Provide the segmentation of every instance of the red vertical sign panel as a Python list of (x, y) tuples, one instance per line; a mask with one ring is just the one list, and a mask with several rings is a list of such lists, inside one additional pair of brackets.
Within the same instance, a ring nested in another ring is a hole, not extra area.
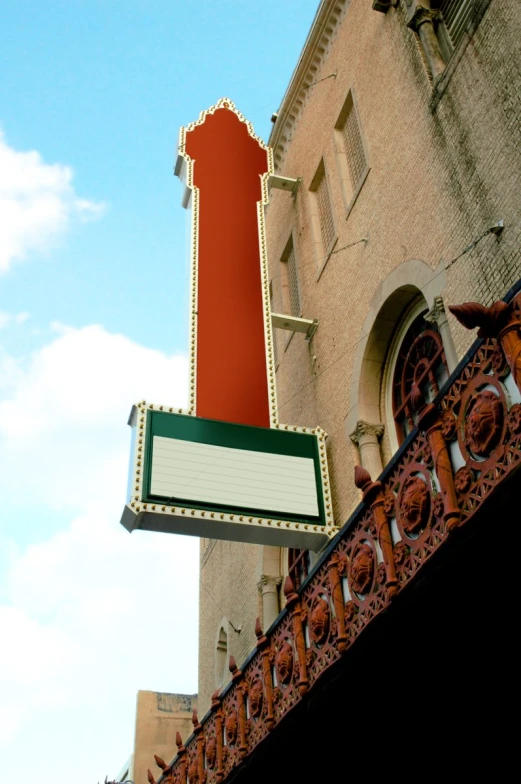
[(200, 417), (269, 428), (270, 417), (258, 218), (258, 204), (262, 199), (262, 177), (268, 170), (268, 155), (234, 111), (224, 106), (206, 115), (203, 122), (187, 131), (185, 152), (193, 161), (193, 183), (199, 190), (197, 282), (197, 325), (196, 414)]

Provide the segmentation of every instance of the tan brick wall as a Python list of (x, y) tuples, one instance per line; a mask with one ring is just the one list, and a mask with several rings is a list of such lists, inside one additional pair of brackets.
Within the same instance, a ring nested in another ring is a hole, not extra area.
[[(359, 452), (349, 440), (345, 421), (353, 401), (351, 392), (356, 356), (372, 306), (387, 281), (419, 259), (432, 276), (447, 305), (475, 299), (487, 304), (500, 297), (521, 277), (521, 211), (518, 204), (521, 191), (521, 10), (518, 0), (492, 0), (455, 68), (454, 60), (440, 81), (445, 90), (434, 106), (433, 87), (415, 34), (405, 26), (402, 5), (383, 14), (372, 11), (370, 0), (324, 0), (320, 7), (340, 21), (336, 32), (326, 18), (323, 41), (314, 52), (308, 83), (319, 82), (303, 91), (296, 85), (300, 110), (293, 108), (293, 127), (286, 123), (280, 135), (288, 138), (279, 172), (286, 176), (303, 178), (296, 198), (274, 189), (267, 213), (269, 260), (275, 303), (280, 303), (281, 256), (293, 231), (303, 317), (320, 319), (319, 329), (309, 345), (299, 333), (288, 342), (285, 333), (279, 331), (277, 385), (280, 419), (283, 423), (323, 427), (328, 433), (328, 451), (336, 521), (341, 526), (360, 499), (352, 479)], [(214, 650), (218, 624), (223, 614), (242, 627), (241, 635), (228, 631), (230, 649), (240, 663), (254, 645), (253, 624), (258, 611), (257, 583), (261, 560), (260, 548), (217, 542), (202, 567), (202, 580), (212, 591), (213, 601), (201, 587), (200, 684), (201, 706), (208, 707), (214, 680)], [(370, 171), (351, 210), (347, 213), (334, 128), (349, 91), (353, 90)], [(309, 190), (321, 159), (325, 164), (338, 239), (333, 253), (318, 276), (324, 260), (317, 260)], [(506, 227), (499, 239), (490, 234), (443, 273), (443, 268), (501, 217)], [(475, 337), (448, 316), (458, 356), (462, 357)], [(384, 460), (391, 455), (390, 441), (384, 435)], [(393, 326), (392, 322), (380, 340), (389, 340)], [(404, 279), (401, 285), (418, 285), (418, 280)], [(368, 383), (379, 384), (378, 371)]]
[(139, 691), (137, 696), (135, 738), (133, 760), (130, 772), (130, 778), (137, 783), (147, 781), (147, 769), (151, 770), (155, 778), (159, 778), (161, 771), (155, 764), (154, 754), (158, 755), (168, 764), (176, 754), (175, 733), (179, 731), (184, 742), (192, 732), (193, 727), (191, 719), (193, 711), (197, 706), (197, 695), (185, 695), (145, 691)]
[[(224, 541), (211, 541), (206, 548), (202, 545), (201, 554), (200, 615), (199, 622), (199, 704), (201, 717), (210, 707), (210, 698), (219, 685), (216, 675), (216, 647), (220, 624), (224, 621), (228, 644), (227, 659), (233, 654), (239, 666), (253, 648), (256, 640), (254, 631), (256, 618), (261, 614), (259, 593), (257, 587), (261, 574), (262, 550), (260, 546)], [(226, 682), (230, 681), (227, 661), (225, 667)], [(236, 627), (241, 632), (235, 632), (227, 620)]]

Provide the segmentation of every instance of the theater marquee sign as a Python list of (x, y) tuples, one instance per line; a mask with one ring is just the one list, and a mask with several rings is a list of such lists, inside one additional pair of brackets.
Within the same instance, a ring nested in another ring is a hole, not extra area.
[(267, 267), (264, 210), (268, 200), (267, 181), (273, 170), (271, 151), (253, 132), (253, 128), (227, 99), (222, 99), (181, 132), (176, 172), (186, 185), (184, 203), (192, 209), (190, 405), (188, 411), (142, 402), (133, 407), (129, 422), (133, 431), (128, 499), (120, 522), (129, 530), (141, 529), (317, 550), (336, 532), (332, 515), (324, 433), (319, 427), (313, 430), (278, 423)]

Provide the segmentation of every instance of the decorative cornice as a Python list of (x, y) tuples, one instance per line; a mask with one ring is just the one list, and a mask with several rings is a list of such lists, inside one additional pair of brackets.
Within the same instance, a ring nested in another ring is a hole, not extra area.
[(360, 445), (360, 441), (363, 436), (373, 436), (376, 441), (380, 439), (384, 432), (384, 425), (380, 423), (373, 424), (362, 420), (359, 420), (354, 431), (349, 436), (352, 441), (358, 446)]
[(314, 82), (332, 43), (342, 19), (350, 4), (350, 0), (322, 0), (316, 14), (296, 67), (277, 114), (277, 118), (270, 135), (268, 144), (273, 150), (275, 170), (279, 170), (283, 162), (288, 146), (308, 99), (310, 88)]

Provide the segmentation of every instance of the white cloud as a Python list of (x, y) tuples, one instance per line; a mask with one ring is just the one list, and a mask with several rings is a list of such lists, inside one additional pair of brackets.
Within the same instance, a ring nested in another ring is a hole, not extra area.
[(37, 151), (20, 152), (10, 147), (0, 130), (0, 273), (7, 271), (14, 262), (22, 259), (32, 251), (45, 251), (52, 247), (67, 229), (73, 216), (87, 221), (99, 216), (104, 211), (104, 205), (77, 196), (72, 184), (73, 172), (70, 167), (59, 163), (47, 164)]
[(29, 314), (25, 312), (21, 312), (13, 315), (4, 311), (0, 311), (0, 329), (2, 329), (13, 323), (17, 325), (25, 323), (29, 319)]
[[(10, 757), (0, 761), (2, 777), (15, 778), (21, 757), (38, 758), (38, 779), (44, 784), (72, 774), (78, 784), (102, 781), (105, 774), (114, 775), (132, 749), (135, 695), (139, 688), (189, 693), (196, 690), (197, 640), (198, 540), (143, 532), (130, 535), (118, 524), (125, 497), (130, 431), (126, 423), (131, 404), (142, 398), (178, 406), (186, 404), (187, 358), (165, 355), (94, 325), (78, 329), (60, 325), (52, 341), (25, 361), (0, 353), (0, 489), (2, 497), (20, 499), (20, 520), (26, 507), (42, 521), (37, 542), (9, 547), (1, 594), (0, 619), (3, 640), (0, 650), (0, 751)], [(51, 535), (44, 534), (55, 508), (69, 513), (69, 524)]]

